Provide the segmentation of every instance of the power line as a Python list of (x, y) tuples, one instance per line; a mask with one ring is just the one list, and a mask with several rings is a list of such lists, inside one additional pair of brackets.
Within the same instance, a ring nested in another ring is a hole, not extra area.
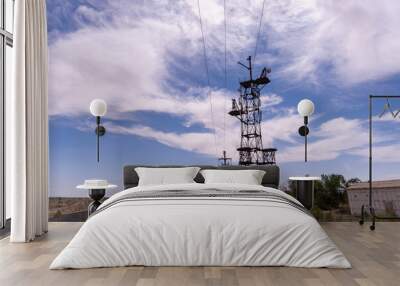
[(203, 45), (203, 49), (204, 63), (206, 71), (207, 83), (209, 87), (210, 85), (210, 83), (209, 70), (207, 58), (206, 45), (204, 33), (203, 28), (201, 12), (200, 5), (200, 0), (197, 0), (198, 8), (199, 20), (201, 32)]
[(257, 52), (258, 44), (260, 36), (262, 23), (264, 11), (265, 3), (267, 1), (263, 0), (262, 8), (260, 18), (258, 29), (258, 31), (256, 40), (255, 51), (254, 49), (253, 63), (255, 63)]
[(203, 50), (204, 62), (206, 73), (208, 89), (208, 91), (207, 91), (209, 99), (211, 116), (211, 121), (213, 132), (214, 139), (215, 153), (217, 157), (218, 155), (217, 146), (216, 131), (213, 112), (213, 108), (212, 97), (210, 89), (210, 80), (208, 63), (207, 59), (206, 44), (204, 33), (200, 6), (200, 0), (197, 0), (198, 8), (199, 20), (202, 38), (203, 46)]
[[(227, 36), (226, 9), (226, 0), (224, 0), (224, 85), (226, 91), (227, 89)], [(228, 96), (224, 95), (224, 110), (223, 129), (223, 140), (224, 150), (226, 150), (226, 118), (227, 110), (226, 106), (227, 104), (227, 97)]]

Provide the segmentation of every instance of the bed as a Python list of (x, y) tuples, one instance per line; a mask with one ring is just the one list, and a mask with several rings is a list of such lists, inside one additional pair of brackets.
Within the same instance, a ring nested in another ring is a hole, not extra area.
[(125, 166), (124, 171), (124, 191), (114, 195), (104, 202), (94, 214), (84, 224), (72, 240), (50, 265), (50, 269), (112, 267), (136, 265), (153, 266), (276, 266), (350, 268), (349, 262), (309, 212), (294, 198), (277, 189), (279, 182), (279, 166), (226, 167), (200, 166), (201, 170), (210, 169), (256, 169), (265, 171), (260, 185), (252, 185), (232, 183), (205, 183), (201, 173), (197, 173), (193, 183), (138, 186), (139, 178), (136, 171), (138, 166)]

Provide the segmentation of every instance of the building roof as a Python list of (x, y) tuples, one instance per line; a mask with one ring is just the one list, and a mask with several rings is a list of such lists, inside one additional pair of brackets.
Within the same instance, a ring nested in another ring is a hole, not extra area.
[[(400, 188), (400, 179), (396, 179), (397, 180), (395, 180), (373, 181), (372, 186), (375, 189), (394, 188)], [(359, 182), (361, 183), (356, 183), (352, 184), (346, 189), (350, 191), (353, 190), (368, 189), (369, 187), (369, 182)]]

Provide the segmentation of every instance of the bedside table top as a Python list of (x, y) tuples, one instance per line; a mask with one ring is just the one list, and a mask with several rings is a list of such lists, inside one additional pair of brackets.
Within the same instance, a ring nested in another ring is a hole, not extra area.
[(300, 177), (299, 175), (299, 177), (293, 176), (294, 177), (289, 177), (289, 180), (294, 181), (320, 181), (321, 179), (321, 177), (313, 176), (304, 176)]
[(86, 189), (84, 190), (93, 189), (109, 189), (116, 188), (119, 186), (115, 185), (99, 186), (89, 186), (83, 185), (79, 185), (75, 187), (78, 189)]
[(102, 189), (107, 189), (116, 188), (117, 186), (118, 185), (109, 184), (107, 180), (99, 179), (87, 179), (89, 180), (85, 180), (84, 184), (82, 184), (75, 187), (78, 189), (87, 189), (91, 190)]

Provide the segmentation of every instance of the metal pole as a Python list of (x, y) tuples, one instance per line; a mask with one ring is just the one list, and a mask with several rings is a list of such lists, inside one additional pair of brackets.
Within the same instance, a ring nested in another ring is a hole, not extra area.
[(252, 80), (252, 69), (251, 56), (248, 57), (249, 62), (249, 66), (250, 80)]
[[(373, 140), (372, 142), (373, 134), (372, 118), (373, 106), (373, 99), (378, 98), (400, 98), (400, 95), (369, 95), (369, 197), (368, 201), (369, 205), (367, 206), (370, 214), (372, 218), (372, 224), (370, 227), (371, 231), (375, 229), (375, 224), (376, 218), (383, 219), (393, 219), (393, 217), (380, 217), (376, 216), (375, 211), (372, 205), (373, 202), (372, 197), (373, 170), (371, 169), (373, 168), (372, 163), (372, 148)], [(364, 221), (365, 204), (363, 204), (361, 208), (361, 219), (359, 223), (362, 225)]]
[(97, 162), (99, 162), (99, 134), (97, 134)]
[(303, 137), (305, 137), (305, 162), (307, 162), (307, 134)]
[(307, 137), (308, 133), (307, 135), (308, 125), (308, 116), (305, 116), (304, 119), (304, 127), (305, 137), (304, 135), (305, 139), (305, 162), (307, 162)]
[(99, 141), (100, 133), (99, 135), (100, 131), (99, 129), (100, 123), (100, 118), (98, 115), (96, 118), (97, 128), (96, 127), (97, 142), (97, 162), (99, 162)]
[(369, 100), (369, 206), (372, 207), (372, 95), (370, 95)]

